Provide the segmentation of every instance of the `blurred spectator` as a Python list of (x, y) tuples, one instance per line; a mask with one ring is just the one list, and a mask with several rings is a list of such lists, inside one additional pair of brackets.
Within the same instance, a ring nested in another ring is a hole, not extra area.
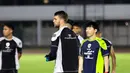
[(43, 4), (49, 4), (49, 0), (43, 0)]

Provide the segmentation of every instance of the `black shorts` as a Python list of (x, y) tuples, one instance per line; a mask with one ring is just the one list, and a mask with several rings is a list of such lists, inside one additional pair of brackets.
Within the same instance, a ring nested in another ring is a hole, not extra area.
[(18, 71), (16, 70), (0, 70), (0, 73), (18, 73)]

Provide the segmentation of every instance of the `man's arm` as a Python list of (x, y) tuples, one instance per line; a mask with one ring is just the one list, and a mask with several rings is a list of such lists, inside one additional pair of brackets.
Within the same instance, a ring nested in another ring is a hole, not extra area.
[(22, 55), (22, 47), (17, 46), (19, 47), (17, 47), (18, 53), (18, 59), (19, 61)]
[(105, 73), (109, 72), (109, 61), (108, 56), (104, 56), (104, 60), (105, 66)]
[(55, 60), (56, 59), (57, 49), (58, 49), (59, 37), (54, 36), (53, 38), (52, 36), (52, 39), (55, 38), (55, 40), (51, 40), (51, 45), (50, 49), (51, 49), (49, 54), (45, 56), (47, 62), (50, 61)]
[(110, 57), (111, 55), (112, 61), (112, 73), (117, 73), (115, 72), (116, 68), (116, 58), (113, 46), (111, 46)]
[(51, 50), (49, 54), (45, 56), (46, 58), (47, 63), (49, 61), (55, 60), (56, 59), (57, 47), (58, 46), (51, 46)]
[(21, 53), (18, 53), (18, 59), (19, 61), (22, 55)]
[(108, 57), (110, 53), (107, 47), (107, 45), (105, 41), (104, 40), (100, 43), (102, 54), (104, 58), (105, 71), (105, 73), (108, 73), (109, 71), (109, 58)]
[(19, 42), (17, 44), (18, 55), (18, 59), (19, 61), (22, 55), (22, 46), (23, 48), (22, 41), (20, 39)]
[(78, 73), (82, 73), (83, 67), (83, 57), (81, 56), (79, 56), (79, 64)]
[[(79, 57), (79, 62), (78, 73), (82, 73), (83, 69), (83, 56), (84, 58), (83, 52), (83, 42), (80, 47), (81, 47), (79, 51), (79, 55), (78, 59)], [(82, 41), (84, 42), (86, 40)]]

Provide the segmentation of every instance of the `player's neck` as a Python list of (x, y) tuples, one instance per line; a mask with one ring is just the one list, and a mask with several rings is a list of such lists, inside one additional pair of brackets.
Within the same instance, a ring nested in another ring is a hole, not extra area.
[(67, 23), (64, 23), (60, 25), (59, 29), (67, 25), (65, 24)]
[(96, 39), (96, 35), (94, 35), (88, 38), (90, 42), (91, 41), (94, 41)]
[(13, 38), (12, 34), (8, 36), (7, 35), (6, 39), (11, 40), (12, 40), (12, 36)]

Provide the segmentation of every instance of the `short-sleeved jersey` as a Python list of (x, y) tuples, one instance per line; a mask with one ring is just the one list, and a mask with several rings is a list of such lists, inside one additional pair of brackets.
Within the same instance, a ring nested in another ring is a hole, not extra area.
[(103, 57), (108, 55), (109, 53), (107, 49), (106, 43), (101, 39), (100, 38), (96, 38), (96, 40), (92, 41), (87, 40), (87, 39), (83, 41), (82, 45), (81, 46), (80, 56), (82, 56), (84, 60), (82, 61), (84, 61), (83, 64), (83, 72), (86, 73), (103, 73), (104, 69), (104, 61)]
[(67, 27), (66, 26), (61, 28), (59, 30), (53, 34), (51, 41), (51, 52), (47, 56), (49, 60), (49, 61), (54, 60), (56, 60), (55, 65), (54, 73), (64, 73), (69, 72), (73, 73), (78, 71), (78, 58), (79, 50), (78, 39), (75, 33)]
[(110, 54), (112, 43), (112, 42), (104, 38), (102, 38), (105, 42), (107, 46), (107, 50), (109, 51), (109, 55)]
[(8, 40), (7, 38), (3, 37), (0, 38), (0, 70), (8, 70), (15, 69), (19, 69), (18, 52), (19, 53), (21, 54), (22, 52), (22, 41), (16, 37), (14, 37), (13, 35), (12, 40)]
[(83, 40), (84, 40), (82, 36), (78, 35), (78, 38), (81, 45)]

